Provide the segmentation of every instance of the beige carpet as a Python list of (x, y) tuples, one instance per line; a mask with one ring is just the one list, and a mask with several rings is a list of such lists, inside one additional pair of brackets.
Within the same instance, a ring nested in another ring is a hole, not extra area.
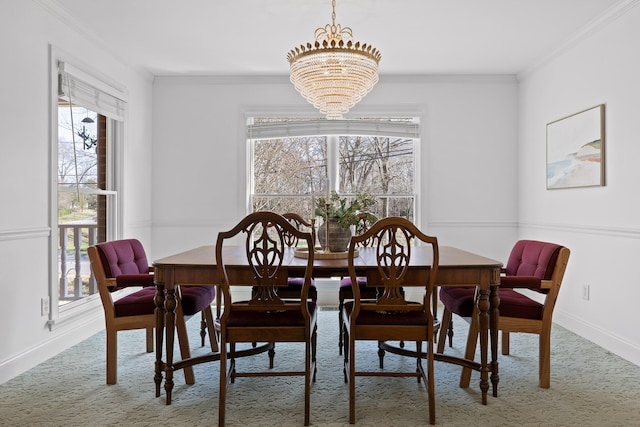
[[(118, 385), (105, 385), (105, 336), (102, 332), (27, 372), (0, 386), (0, 426), (209, 426), (217, 424), (218, 363), (200, 365), (195, 368), (196, 385), (186, 386), (181, 372), (176, 373), (173, 403), (167, 406), (163, 397), (155, 398), (153, 378), (154, 355), (145, 353), (143, 331), (120, 332)], [(640, 368), (555, 325), (553, 330), (551, 388), (544, 390), (537, 387), (537, 337), (520, 333), (512, 337), (512, 356), (500, 356), (500, 394), (498, 398), (489, 397), (488, 405), (481, 406), (477, 372), (469, 389), (460, 389), (458, 385), (459, 367), (436, 362), (436, 422), (443, 426), (640, 426)], [(228, 426), (303, 426), (303, 383), (300, 377), (282, 378), (240, 378), (230, 388), (227, 406)], [(377, 426), (411, 426), (428, 424), (425, 386), (407, 378), (357, 378), (356, 425)], [(337, 311), (322, 310), (319, 319), (318, 377), (311, 393), (311, 423), (316, 426), (348, 426), (347, 385), (343, 382), (342, 359), (337, 350)], [(280, 344), (277, 348), (276, 363), (295, 366), (302, 350), (301, 346)], [(358, 345), (358, 364), (377, 366), (377, 357), (374, 345)], [(452, 351), (459, 354), (463, 349), (466, 325), (462, 320), (454, 319), (457, 333)], [(387, 370), (399, 365), (414, 366), (414, 360), (387, 354)], [(243, 368), (268, 362), (265, 354), (239, 361)], [(189, 324), (192, 346), (199, 344), (197, 319)]]

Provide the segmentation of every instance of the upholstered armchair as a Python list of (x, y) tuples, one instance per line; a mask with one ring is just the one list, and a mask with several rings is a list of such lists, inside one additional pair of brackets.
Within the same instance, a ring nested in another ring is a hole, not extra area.
[[(570, 254), (570, 249), (557, 244), (531, 240), (520, 240), (513, 247), (506, 266), (503, 270), (499, 292), (500, 301), (499, 310), (498, 328), (501, 332), (502, 354), (507, 356), (510, 351), (509, 339), (511, 332), (533, 333), (539, 335), (539, 386), (547, 389), (550, 385), (550, 338), (553, 312)], [(472, 288), (454, 287), (442, 287), (440, 291), (440, 299), (444, 306), (441, 331), (436, 352), (443, 353), (447, 336), (451, 347), (453, 334), (452, 323), (452, 313), (467, 319), (470, 323), (465, 357), (472, 360), (474, 356), (478, 337), (478, 315), (476, 291)], [(460, 383), (460, 387), (468, 387), (472, 370), (463, 368)]]
[[(96, 279), (105, 315), (106, 331), (106, 374), (107, 384), (115, 384), (117, 380), (117, 333), (123, 330), (146, 329), (146, 352), (153, 352), (153, 330), (155, 326), (155, 299), (156, 290), (152, 268), (148, 264), (147, 258), (142, 243), (135, 239), (125, 239), (106, 242), (89, 247), (88, 252), (92, 270)], [(182, 288), (178, 294), (178, 306), (176, 310), (176, 325), (182, 358), (188, 358), (190, 354), (185, 319), (200, 312), (202, 317), (201, 324), (202, 346), (207, 330), (212, 351), (217, 351), (217, 340), (211, 308), (211, 304), (215, 298), (215, 286), (195, 286)], [(192, 367), (184, 369), (186, 384), (193, 384), (195, 380)], [(126, 288), (136, 290), (119, 296), (117, 292)]]

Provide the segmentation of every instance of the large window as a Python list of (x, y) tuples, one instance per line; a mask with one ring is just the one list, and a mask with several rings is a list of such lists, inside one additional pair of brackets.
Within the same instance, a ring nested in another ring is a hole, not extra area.
[(419, 131), (417, 120), (413, 118), (385, 118), (342, 121), (326, 121), (315, 119), (251, 117), (248, 122), (248, 135), (251, 145), (251, 206), (253, 210), (270, 210), (281, 213), (295, 212), (309, 219), (314, 216), (312, 206), (317, 198), (326, 197), (328, 189), (336, 191), (342, 196), (349, 198), (365, 192), (378, 200), (373, 212), (379, 217), (402, 216), (414, 220), (416, 195), (416, 144)]
[(57, 91), (55, 116), (57, 144), (53, 152), (55, 167), (55, 186), (52, 186), (56, 229), (53, 237), (52, 275), (55, 279), (51, 289), (52, 318), (56, 318), (60, 310), (73, 308), (75, 304), (98, 292), (92, 275), (86, 250), (89, 245), (117, 238), (117, 201), (118, 191), (116, 154), (123, 132), (125, 102), (117, 96), (118, 91), (91, 75), (59, 60), (56, 71)]

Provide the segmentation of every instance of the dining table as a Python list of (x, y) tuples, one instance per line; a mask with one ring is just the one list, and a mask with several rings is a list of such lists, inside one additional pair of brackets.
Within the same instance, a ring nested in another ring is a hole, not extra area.
[[(171, 404), (174, 371), (190, 366), (219, 359), (219, 353), (213, 352), (178, 361), (174, 360), (176, 294), (176, 286), (216, 286), (220, 283), (219, 279), (214, 245), (205, 245), (153, 261), (156, 290), (155, 304), (156, 340), (156, 356), (154, 380), (156, 387), (156, 397), (160, 397), (163, 378), (167, 405)], [(490, 380), (493, 396), (498, 397), (499, 374), (497, 354), (499, 291), (501, 262), (451, 246), (439, 246), (439, 264), (436, 286), (475, 286), (478, 290), (479, 333), (480, 361), (474, 361), (451, 355), (436, 353), (435, 359), (480, 371), (480, 389), (482, 393), (482, 404), (486, 405)], [(348, 277), (347, 257), (319, 257), (314, 257), (313, 278)], [(366, 276), (368, 271), (378, 268), (375, 248), (360, 248), (354, 261), (357, 275)], [(223, 254), (226, 265), (234, 267), (228, 271), (238, 271), (248, 266), (245, 246), (226, 246)], [(410, 268), (429, 268), (432, 261), (431, 248), (426, 246), (412, 247)], [(283, 263), (289, 276), (294, 276), (304, 270), (307, 261), (290, 247)], [(216, 300), (220, 311), (220, 299)]]

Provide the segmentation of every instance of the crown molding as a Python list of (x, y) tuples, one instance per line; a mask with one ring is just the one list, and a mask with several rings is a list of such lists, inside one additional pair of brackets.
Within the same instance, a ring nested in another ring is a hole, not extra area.
[(522, 80), (532, 73), (550, 62), (580, 42), (613, 22), (628, 12), (640, 3), (640, 0), (621, 0), (600, 15), (588, 23), (577, 31), (550, 53), (543, 56), (536, 62), (522, 71), (517, 76), (518, 80)]
[(51, 16), (57, 19), (66, 27), (74, 31), (112, 56), (117, 61), (144, 76), (147, 80), (152, 80), (153, 76), (149, 71), (132, 65), (123, 60), (118, 53), (111, 48), (107, 44), (85, 25), (84, 25), (76, 19), (62, 6), (55, 0), (31, 0), (38, 5)]

